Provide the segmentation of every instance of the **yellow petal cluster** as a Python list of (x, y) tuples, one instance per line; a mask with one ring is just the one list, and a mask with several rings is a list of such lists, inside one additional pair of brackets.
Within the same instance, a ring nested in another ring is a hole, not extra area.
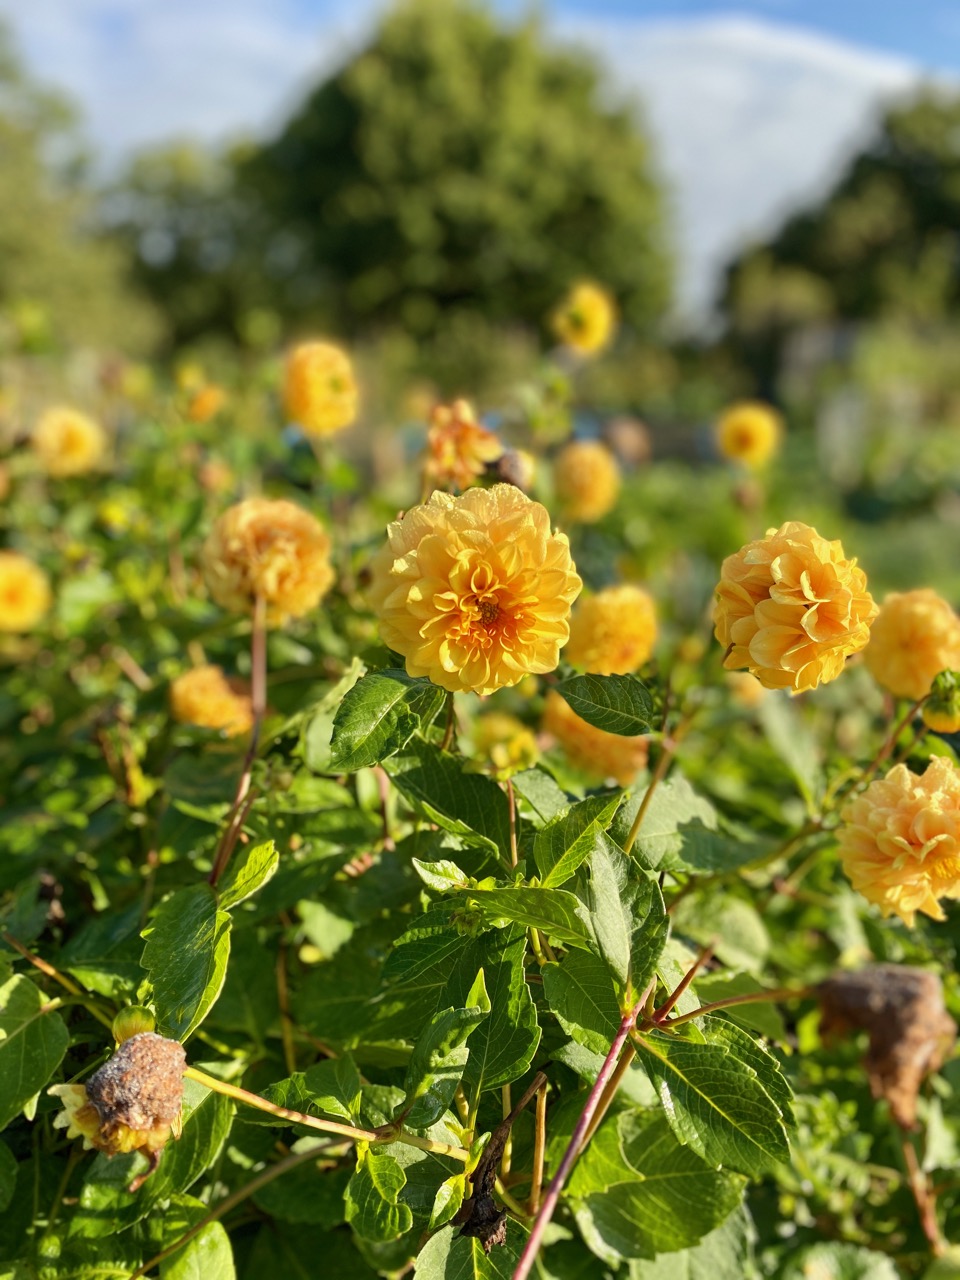
[(370, 599), (380, 621), (383, 642), (404, 656), (407, 673), (415, 677), (426, 676), (443, 688), (488, 694), (519, 682), (526, 674), (551, 672), (557, 665), (560, 647), (568, 640), (570, 608), (582, 585), (572, 561), (567, 536), (551, 531), (549, 512), (511, 485), (499, 484), (489, 489), (472, 488), (457, 497), (435, 491), (427, 503), (417, 506), (387, 528), (387, 543), (372, 561)]
[(562, 696), (554, 691), (547, 693), (542, 724), (543, 731), (557, 741), (574, 767), (599, 780), (612, 778), (621, 786), (630, 786), (639, 770), (646, 766), (648, 755), (648, 740), (645, 736), (627, 737), (606, 732), (591, 725), (576, 714)]
[(649, 593), (639, 586), (626, 584), (607, 588), (579, 601), (573, 613), (570, 628), (570, 639), (564, 651), (564, 657), (573, 665), (587, 672), (601, 675), (624, 674), (635, 671), (650, 658), (657, 636), (656, 605)]
[(496, 435), (477, 422), (473, 408), (466, 400), (460, 399), (449, 405), (438, 405), (432, 410), (427, 443), (427, 457), (424, 470), (425, 477), (430, 487), (466, 489), (485, 471), (486, 464), (497, 460), (503, 452), (503, 447)]
[(621, 486), (620, 468), (612, 452), (599, 441), (584, 440), (568, 443), (558, 454), (554, 462), (554, 483), (556, 496), (565, 517), (578, 522), (591, 523), (600, 519), (610, 512), (616, 504)]
[(713, 610), (716, 637), (725, 649), (724, 666), (729, 670), (748, 669), (767, 689), (785, 688), (796, 694), (838, 677), (847, 657), (865, 648), (877, 607), (867, 589), (865, 573), (845, 557), (840, 542), (823, 539), (810, 525), (790, 521), (724, 559)]
[(884, 778), (873, 781), (867, 789), (844, 807), (837, 835), (842, 866), (853, 887), (888, 916), (895, 914), (911, 926), (918, 911), (940, 921), (945, 918), (939, 900), (960, 898), (960, 770), (945, 757), (934, 757), (920, 777), (903, 764), (895, 765)]
[(898, 697), (919, 699), (929, 692), (934, 679), (941, 671), (960, 669), (960, 621), (948, 602), (931, 589), (924, 588), (904, 593), (894, 593), (886, 596), (870, 631), (870, 640), (864, 654), (864, 663), (880, 685)]
[(41, 568), (26, 556), (12, 551), (0, 551), (0, 631), (13, 632), (24, 632), (33, 629), (48, 611), (52, 601), (52, 595), (48, 578)]
[(780, 450), (783, 434), (783, 422), (781, 416), (773, 407), (758, 401), (744, 401), (733, 404), (720, 416), (715, 429), (717, 448), (723, 456), (753, 469), (760, 469)]
[(315, 341), (301, 344), (291, 350), (286, 359), (283, 392), (284, 407), (288, 418), (309, 434), (323, 436), (332, 434), (350, 425), (356, 419), (358, 407), (358, 390), (350, 359), (344, 351), (331, 343)]
[(608, 345), (614, 336), (618, 319), (616, 306), (610, 294), (597, 284), (587, 281), (582, 281), (575, 285), (551, 317), (551, 327), (557, 338), (566, 346), (581, 355), (595, 355)]
[(106, 451), (107, 437), (100, 424), (88, 416), (69, 407), (55, 406), (43, 413), (34, 426), (31, 439), (32, 446), (44, 470), (51, 476), (60, 477), (83, 474), (93, 469), (100, 462)]
[(330, 560), (330, 542), (326, 531), (312, 515), (290, 501), (249, 498), (228, 508), (217, 520), (203, 547), (202, 560), (207, 583), (214, 600), (227, 610), (240, 613), (250, 612), (257, 597), (261, 597), (267, 605), (267, 621), (272, 625), (280, 625), (291, 617), (300, 617), (315, 607), (335, 580)]
[(532, 767), (540, 756), (534, 732), (515, 716), (506, 713), (492, 712), (477, 718), (471, 727), (471, 735), (475, 753), (489, 761), (494, 773), (507, 777), (518, 771)]
[(223, 730), (229, 737), (249, 733), (253, 723), (252, 701), (249, 684), (238, 678), (228, 678), (220, 666), (208, 664), (199, 666), (176, 677), (170, 685), (170, 701), (173, 717), (178, 722), (207, 728)]
[(227, 394), (224, 388), (216, 384), (211, 383), (201, 387), (191, 397), (187, 406), (186, 415), (190, 421), (200, 424), (206, 423), (214, 418), (226, 404)]

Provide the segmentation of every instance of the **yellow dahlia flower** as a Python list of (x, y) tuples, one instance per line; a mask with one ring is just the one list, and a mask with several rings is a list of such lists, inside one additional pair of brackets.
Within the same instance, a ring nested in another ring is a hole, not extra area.
[(449, 406), (437, 405), (432, 411), (427, 443), (427, 458), (424, 469), (425, 479), (434, 487), (466, 489), (485, 471), (486, 463), (496, 461), (503, 452), (503, 447), (496, 435), (477, 422), (472, 406), (461, 398)]
[(587, 523), (595, 522), (610, 512), (616, 504), (621, 487), (621, 473), (615, 458), (609, 449), (598, 441), (585, 440), (568, 443), (558, 454), (554, 463), (554, 482), (557, 499), (566, 517), (572, 520)]
[(48, 475), (59, 477), (86, 473), (98, 464), (106, 451), (107, 437), (102, 427), (90, 417), (68, 407), (59, 406), (48, 409), (38, 420), (32, 432), (32, 446)]
[(542, 730), (557, 741), (574, 767), (599, 780), (612, 778), (621, 786), (630, 786), (639, 770), (646, 766), (648, 755), (648, 741), (645, 736), (627, 737), (606, 732), (591, 725), (576, 714), (562, 696), (551, 690), (547, 695), (542, 723)]
[(489, 761), (495, 773), (501, 776), (509, 776), (516, 772), (532, 767), (540, 756), (534, 732), (515, 716), (504, 713), (494, 712), (478, 717), (470, 729), (475, 752)]
[(51, 605), (52, 595), (48, 578), (41, 568), (25, 556), (13, 551), (0, 551), (0, 631), (17, 632), (29, 631), (37, 625)]
[(584, 281), (575, 285), (551, 317), (551, 326), (554, 333), (562, 343), (581, 355), (597, 354), (610, 343), (614, 335), (618, 319), (616, 306), (610, 294), (593, 282)]
[(216, 384), (211, 383), (200, 388), (192, 395), (187, 406), (186, 415), (190, 421), (200, 424), (206, 423), (214, 418), (226, 404), (227, 394), (224, 388)]
[(808, 525), (790, 521), (724, 559), (714, 605), (715, 636), (725, 649), (724, 665), (728, 670), (747, 669), (767, 688), (786, 688), (795, 694), (836, 678), (842, 671), (846, 657), (863, 649), (869, 641), (869, 627), (878, 610), (866, 587), (866, 577), (853, 560), (846, 559), (840, 541), (827, 541)]
[(783, 434), (783, 422), (779, 412), (763, 402), (745, 401), (731, 405), (720, 417), (716, 425), (716, 440), (719, 451), (724, 457), (756, 469), (763, 467), (779, 450)]
[(175, 677), (170, 687), (170, 700), (173, 717), (178, 722), (213, 729), (221, 729), (230, 737), (250, 732), (253, 722), (252, 702), (249, 684), (237, 678), (229, 679), (218, 665), (202, 665)]
[(297, 345), (289, 354), (286, 361), (283, 392), (284, 407), (288, 417), (309, 434), (322, 436), (332, 434), (350, 425), (356, 419), (358, 404), (358, 391), (351, 363), (346, 353), (333, 344), (316, 341)]
[(884, 916), (897, 915), (912, 927), (917, 910), (939, 921), (945, 918), (938, 899), (960, 897), (960, 770), (944, 757), (934, 757), (920, 777), (903, 764), (895, 765), (884, 778), (875, 781), (843, 808), (837, 835), (842, 867), (856, 890), (880, 908)]
[(935, 677), (942, 671), (960, 669), (960, 620), (946, 600), (928, 587), (904, 593), (893, 593), (886, 597), (870, 630), (869, 643), (864, 654), (864, 663), (880, 685), (898, 697), (916, 700), (928, 694)]
[(267, 603), (267, 620), (273, 625), (282, 625), (288, 618), (301, 616), (315, 607), (334, 582), (334, 571), (329, 561), (330, 543), (327, 533), (314, 517), (290, 501), (249, 498), (228, 508), (218, 519), (204, 545), (202, 555), (204, 572), (212, 596), (219, 605), (233, 612), (249, 612), (258, 595)]
[(623, 585), (607, 588), (578, 602), (571, 620), (569, 641), (564, 651), (564, 657), (574, 665), (590, 673), (605, 675), (630, 673), (643, 665), (650, 658), (657, 636), (657, 621), (654, 599), (640, 586)]
[(519, 682), (526, 674), (551, 672), (557, 665), (561, 646), (568, 640), (570, 607), (581, 588), (565, 535), (551, 532), (548, 511), (511, 485), (498, 484), (489, 489), (473, 488), (456, 497), (438, 492), (388, 527), (388, 542), (372, 561), (371, 604), (380, 619), (382, 640), (405, 658), (407, 673), (414, 677), (426, 676), (443, 688), (488, 694)]

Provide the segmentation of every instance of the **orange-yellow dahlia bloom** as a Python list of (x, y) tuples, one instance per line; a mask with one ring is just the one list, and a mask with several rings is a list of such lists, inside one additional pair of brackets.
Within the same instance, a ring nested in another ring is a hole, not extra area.
[(50, 607), (52, 600), (52, 594), (48, 578), (42, 569), (24, 555), (11, 551), (0, 551), (0, 631), (15, 632), (29, 631), (38, 624)]
[(247, 499), (228, 508), (218, 519), (205, 542), (201, 556), (207, 584), (216, 603), (233, 612), (249, 612), (258, 596), (265, 600), (268, 623), (280, 626), (289, 618), (302, 616), (315, 607), (332, 585), (335, 574), (330, 562), (330, 539), (316, 518), (292, 502), (258, 497)]
[(486, 464), (497, 460), (503, 452), (503, 447), (496, 435), (477, 422), (472, 406), (461, 398), (449, 406), (439, 404), (432, 410), (427, 442), (427, 455), (424, 471), (427, 482), (433, 487), (467, 489), (485, 470)]
[(106, 451), (107, 437), (101, 425), (88, 416), (69, 407), (55, 406), (43, 413), (34, 426), (31, 439), (32, 446), (45, 471), (52, 476), (57, 477), (84, 474), (98, 465)]
[(175, 678), (170, 685), (170, 701), (173, 717), (178, 722), (207, 728), (223, 730), (229, 737), (249, 733), (253, 723), (252, 701), (249, 683), (238, 678), (228, 678), (220, 666), (209, 664), (196, 667)]
[(226, 404), (227, 398), (227, 391), (221, 386), (211, 383), (201, 387), (192, 395), (187, 406), (186, 415), (190, 421), (200, 424), (206, 423), (214, 418)]
[(564, 657), (573, 665), (587, 672), (602, 675), (623, 674), (635, 671), (650, 658), (657, 636), (656, 605), (649, 593), (639, 586), (626, 584), (607, 588), (579, 601), (573, 613), (570, 626), (570, 639), (564, 651)]
[(732, 405), (720, 416), (715, 429), (717, 447), (723, 456), (753, 469), (760, 469), (779, 451), (783, 435), (783, 422), (779, 413), (769, 405), (755, 401), (743, 401)]
[(837, 835), (842, 866), (853, 887), (888, 916), (895, 914), (912, 926), (918, 910), (938, 921), (946, 918), (938, 900), (960, 898), (960, 770), (945, 757), (934, 757), (920, 777), (903, 764), (895, 765), (884, 778), (876, 780), (843, 808)]
[(449, 691), (470, 690), (483, 695), (519, 682), (526, 674), (551, 672), (558, 664), (560, 647), (568, 640), (570, 608), (581, 588), (565, 535), (552, 532), (548, 511), (511, 485), (499, 484), (489, 489), (472, 488), (457, 497), (438, 492), (388, 527), (386, 544), (373, 560), (370, 599), (379, 618), (384, 642), (403, 656), (409, 676), (425, 676)]
[(648, 755), (648, 740), (646, 736), (627, 737), (606, 732), (591, 725), (576, 714), (562, 696), (554, 691), (547, 693), (542, 724), (543, 731), (557, 741), (575, 768), (598, 780), (613, 778), (621, 787), (630, 785), (639, 771), (646, 766)]
[(346, 353), (331, 343), (315, 341), (298, 345), (288, 354), (285, 367), (283, 393), (284, 408), (289, 418), (309, 434), (324, 436), (334, 433), (350, 425), (356, 419), (358, 407), (358, 390), (350, 360)]
[(866, 647), (877, 608), (867, 588), (865, 575), (854, 560), (846, 559), (839, 541), (827, 541), (806, 523), (788, 522), (724, 560), (713, 609), (716, 639), (725, 647), (724, 665), (728, 670), (747, 669), (767, 688), (785, 688), (796, 694), (838, 677), (847, 657)]
[(581, 355), (595, 355), (608, 346), (614, 335), (618, 319), (616, 305), (608, 292), (595, 283), (583, 281), (575, 285), (551, 317), (551, 326), (554, 333), (563, 344)]
[(870, 641), (864, 653), (864, 663), (878, 683), (896, 696), (916, 700), (928, 694), (935, 677), (942, 671), (960, 669), (960, 620), (947, 601), (931, 589), (923, 588), (904, 593), (892, 593), (886, 597), (870, 630)]
[(621, 485), (620, 469), (611, 451), (599, 441), (584, 440), (568, 443), (558, 454), (554, 462), (554, 481), (556, 496), (564, 515), (574, 521), (592, 523), (607, 515), (616, 505)]

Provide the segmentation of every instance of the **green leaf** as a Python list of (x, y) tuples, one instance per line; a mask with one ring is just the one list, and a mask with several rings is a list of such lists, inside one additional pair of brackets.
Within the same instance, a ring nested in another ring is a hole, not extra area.
[[(355, 1125), (359, 1122), (361, 1097), (361, 1080), (353, 1059), (347, 1053), (335, 1059), (325, 1060), (263, 1089), (263, 1096), (278, 1105), (310, 1115), (332, 1117)], [(290, 1121), (277, 1119), (263, 1112), (244, 1115), (244, 1119), (249, 1123), (272, 1125), (289, 1125)]]
[(230, 910), (252, 896), (274, 875), (279, 865), (279, 857), (274, 841), (270, 840), (252, 848), (243, 855), (236, 854), (218, 888), (219, 907), (223, 910)]
[[(632, 849), (632, 855), (647, 869), (655, 871), (682, 871), (695, 874), (706, 874), (731, 870), (754, 860), (766, 851), (767, 845), (757, 841), (736, 838), (720, 831), (718, 813), (709, 801), (696, 793), (688, 781), (681, 776), (675, 776), (655, 789)], [(623, 847), (643, 797), (635, 794), (620, 811), (611, 829), (611, 836)]]
[(705, 1017), (698, 1021), (698, 1026), (708, 1042), (724, 1046), (733, 1057), (753, 1071), (763, 1089), (777, 1107), (785, 1128), (794, 1126), (792, 1091), (776, 1057), (761, 1043), (747, 1032), (724, 1017)]
[(545, 997), (550, 1008), (570, 1037), (603, 1058), (607, 1052), (620, 1027), (621, 1014), (609, 969), (601, 957), (582, 951), (571, 951), (558, 963), (549, 963), (541, 969)]
[(645, 734), (655, 727), (656, 715), (652, 697), (645, 685), (635, 675), (616, 675), (604, 676), (585, 674), (566, 679), (554, 687), (563, 696), (575, 713), (590, 724), (604, 731), (622, 736), (633, 736)]
[[(207, 1224), (188, 1243), (160, 1265), (160, 1280), (234, 1280), (236, 1274), (229, 1237), (221, 1222), (215, 1221)], [(207, 1206), (201, 1204), (202, 1216), (209, 1211)]]
[(482, 1244), (474, 1238), (460, 1236), (456, 1230), (441, 1230), (431, 1237), (417, 1257), (415, 1274), (416, 1280), (511, 1280), (527, 1239), (527, 1232), (513, 1219), (508, 1218), (505, 1244), (492, 1249), (489, 1255), (485, 1254)]
[(18, 1168), (17, 1161), (13, 1154), (5, 1143), (0, 1142), (0, 1213), (5, 1212), (9, 1205), (15, 1190)]
[(642, 875), (638, 878), (628, 859), (609, 837), (599, 833), (589, 863), (589, 881), (586, 892), (586, 900), (597, 947), (611, 974), (616, 995), (624, 1012), (632, 1008), (641, 997), (655, 973), (668, 936), (668, 922), (661, 893), (656, 882)]
[(756, 1234), (753, 1224), (745, 1208), (741, 1207), (697, 1244), (678, 1252), (663, 1253), (653, 1261), (632, 1260), (629, 1267), (629, 1280), (742, 1280), (746, 1277), (756, 1274), (753, 1261), (753, 1241)]
[(541, 768), (535, 767), (515, 774), (512, 779), (512, 785), (520, 803), (521, 811), (539, 828), (570, 807), (570, 798), (549, 773)]
[[(730, 1007), (724, 1010), (724, 1016), (741, 1026), (751, 1029), (772, 1040), (782, 1043), (787, 1040), (787, 1029), (777, 1006), (770, 1001)], [(720, 972), (698, 977), (694, 985), (701, 1002), (705, 1004), (733, 996), (762, 992), (765, 988), (763, 984), (747, 974), (731, 974)]]
[(90, 919), (70, 938), (60, 955), (59, 967), (76, 977), (87, 989), (110, 998), (133, 995), (142, 977), (140, 962), (142, 944), (139, 934), (142, 907), (138, 901), (121, 912), (107, 911)]
[(179, 890), (164, 901), (155, 913), (149, 927), (142, 932), (145, 944), (141, 961), (151, 984), (159, 1031), (166, 1036), (182, 1041), (201, 1023), (217, 999), (224, 982), (230, 948), (230, 916), (218, 907), (216, 892), (207, 884), (202, 883)]
[(591, 854), (599, 837), (609, 826), (623, 798), (621, 794), (590, 797), (570, 807), (547, 823), (535, 836), (533, 854), (543, 887), (555, 887), (565, 883)]
[(314, 1131), (311, 1136), (301, 1138), (293, 1144), (293, 1153), (319, 1148), (316, 1160), (306, 1162), (260, 1188), (252, 1197), (255, 1204), (267, 1213), (285, 1223), (314, 1223), (332, 1229), (344, 1221), (345, 1208), (344, 1195), (350, 1175), (350, 1170), (324, 1168), (329, 1162), (329, 1154), (323, 1150), (327, 1141)]
[(409, 1231), (413, 1224), (413, 1215), (409, 1207), (398, 1199), (407, 1179), (400, 1164), (390, 1153), (372, 1148), (359, 1151), (356, 1169), (347, 1186), (345, 1194), (346, 1220), (360, 1236), (368, 1240), (385, 1242), (396, 1239)]
[(316, 773), (331, 772), (331, 738), (334, 718), (344, 698), (365, 673), (365, 665), (355, 656), (343, 676), (305, 716), (302, 724), (299, 751), (308, 769)]
[(411, 1128), (420, 1129), (426, 1128), (440, 1120), (451, 1103), (469, 1057), (469, 1049), (465, 1041), (490, 1012), (491, 1004), (485, 988), (482, 968), (466, 998), (466, 1007), (445, 1009), (433, 1015), (414, 1045), (404, 1084), (406, 1094), (400, 1113)]
[(447, 695), (444, 690), (424, 679), (414, 679), (401, 670), (390, 669), (365, 675), (347, 692), (334, 718), (331, 742), (331, 766), (339, 771), (351, 772), (377, 764), (402, 748), (417, 731), (430, 724), (444, 704)]
[(583, 907), (575, 895), (565, 890), (518, 886), (519, 887), (470, 891), (463, 900), (469, 912), (476, 911), (483, 922), (496, 925), (508, 921), (540, 929), (551, 937), (568, 946), (589, 948), (592, 941), (589, 926), (583, 918)]
[(680, 900), (672, 914), (673, 926), (678, 933), (702, 945), (712, 943), (715, 956), (732, 968), (762, 976), (771, 944), (769, 932), (762, 916), (749, 901), (718, 888), (706, 894), (690, 894)]
[(31, 980), (22, 975), (13, 975), (0, 986), (0, 1129), (5, 1128), (47, 1084), (65, 1054), (69, 1041), (69, 1033), (60, 1015), (49, 1007), (49, 999)]
[(823, 790), (822, 754), (816, 740), (797, 707), (784, 692), (763, 698), (755, 713), (777, 757), (788, 767), (796, 782), (801, 795), (811, 809), (818, 802)]
[(442, 859), (432, 862), (426, 862), (414, 857), (411, 864), (426, 886), (436, 892), (443, 893), (466, 888), (471, 878), (458, 866), (450, 860)]
[(442, 1183), (437, 1190), (429, 1222), (429, 1230), (434, 1231), (455, 1217), (467, 1196), (468, 1189), (466, 1175), (462, 1173), (453, 1175)]

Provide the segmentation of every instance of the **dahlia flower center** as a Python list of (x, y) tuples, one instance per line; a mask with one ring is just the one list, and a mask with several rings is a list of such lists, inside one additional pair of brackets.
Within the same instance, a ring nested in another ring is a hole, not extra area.
[(479, 601), (478, 606), (481, 620), (481, 624), (487, 631), (494, 627), (501, 614), (501, 609), (499, 603), (494, 600), (485, 599)]

